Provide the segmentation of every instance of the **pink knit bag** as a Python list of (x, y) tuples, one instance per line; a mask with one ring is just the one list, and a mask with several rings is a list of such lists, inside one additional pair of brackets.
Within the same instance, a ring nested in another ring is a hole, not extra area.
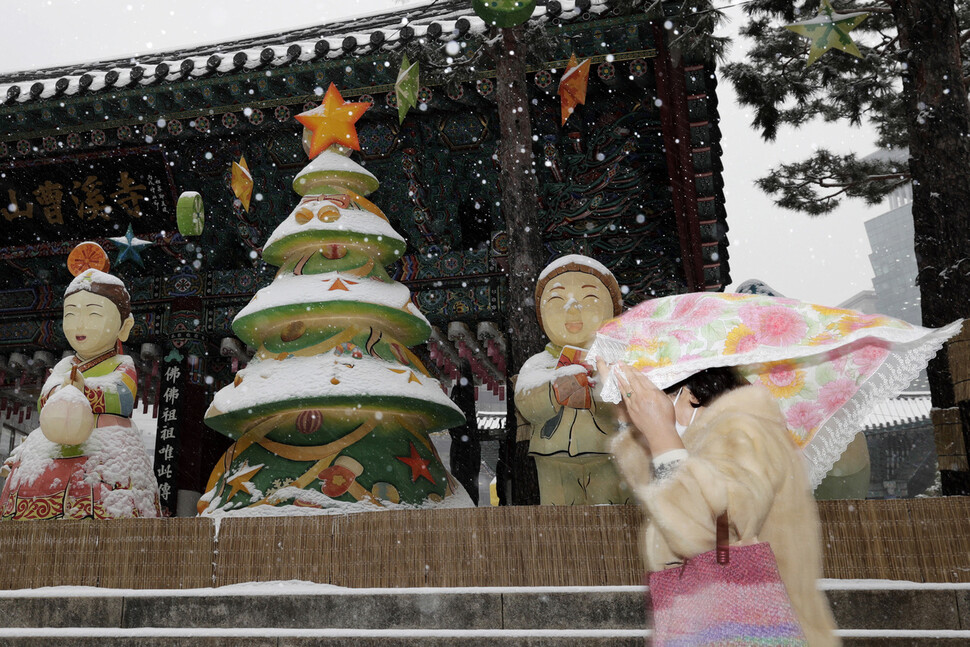
[(728, 548), (727, 514), (717, 519), (717, 549), (686, 560), (682, 566), (648, 573), (647, 607), (648, 617), (652, 616), (654, 647), (748, 646), (770, 647), (792, 646), (807, 647), (808, 643), (795, 615), (784, 584), (780, 577), (774, 555), (768, 542)]

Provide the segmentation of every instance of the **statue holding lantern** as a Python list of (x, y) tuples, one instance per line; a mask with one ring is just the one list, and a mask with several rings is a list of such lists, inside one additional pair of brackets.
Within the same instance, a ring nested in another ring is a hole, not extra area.
[(122, 342), (127, 340), (134, 323), (128, 292), (121, 280), (107, 273), (108, 258), (96, 243), (82, 243), (69, 258), (69, 266), (76, 277), (66, 289), (63, 310), (63, 331), (75, 353), (62, 359), (53, 369), (39, 397), (40, 424), (8, 458), (3, 469), (9, 472), (0, 497), (0, 519), (25, 519), (154, 517), (159, 515), (158, 492), (151, 461), (131, 416), (137, 390), (137, 374), (131, 357), (122, 354)]
[(531, 427), (529, 453), (536, 461), (541, 503), (555, 505), (625, 503), (631, 500), (631, 495), (618, 473), (610, 453), (610, 442), (617, 429), (616, 405), (605, 402), (599, 397), (600, 387), (594, 380), (594, 368), (584, 362), (585, 354), (600, 325), (622, 311), (622, 297), (617, 280), (605, 266), (587, 256), (569, 255), (555, 260), (540, 273), (536, 288), (536, 307), (540, 325), (550, 341), (545, 350), (529, 358), (523, 365), (515, 383), (515, 406)]

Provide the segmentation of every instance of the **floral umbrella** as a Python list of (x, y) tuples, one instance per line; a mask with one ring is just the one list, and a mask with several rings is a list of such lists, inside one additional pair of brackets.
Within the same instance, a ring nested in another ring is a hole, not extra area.
[[(936, 330), (915, 326), (895, 318), (809, 304), (797, 300), (757, 295), (710, 293), (693, 293), (649, 300), (602, 325), (588, 354), (588, 361), (624, 362), (644, 372), (660, 388), (666, 388), (703, 369), (720, 366), (735, 366), (748, 381), (764, 385), (778, 399), (793, 438), (807, 460), (812, 486), (817, 486), (860, 429), (862, 420), (880, 400), (895, 396), (911, 382), (950, 337), (960, 332), (962, 320)], [(603, 398), (614, 403), (621, 399), (615, 378), (611, 374), (604, 381)]]

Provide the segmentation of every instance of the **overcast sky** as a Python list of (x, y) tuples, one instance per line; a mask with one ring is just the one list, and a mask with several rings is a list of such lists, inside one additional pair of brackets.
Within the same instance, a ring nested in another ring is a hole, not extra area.
[[(832, 306), (871, 286), (872, 273), (863, 221), (885, 212), (889, 207), (868, 208), (860, 202), (850, 202), (829, 216), (814, 218), (778, 209), (753, 183), (779, 162), (805, 158), (814, 147), (827, 147), (839, 153), (856, 152), (863, 156), (874, 151), (872, 132), (843, 125), (813, 124), (798, 131), (781, 131), (776, 142), (767, 145), (750, 126), (750, 116), (737, 106), (730, 84), (723, 79), (718, 88), (721, 123), (725, 188), (733, 287), (747, 279), (759, 278), (787, 296)], [(5, 26), (0, 55), (0, 72), (10, 72), (166, 50), (318, 24), (341, 17), (371, 13), (389, 8), (427, 4), (427, 0), (289, 0), (271, 3), (264, 0), (191, 0), (137, 1), (113, 0), (1, 0), (0, 23)], [(723, 28), (724, 33), (733, 36), (741, 19), (740, 10), (732, 9), (729, 14), (737, 19)], [(743, 44), (736, 44), (730, 58), (743, 56)], [(719, 0), (715, 4), (726, 5), (731, 0)], [(845, 55), (834, 51), (825, 56)]]

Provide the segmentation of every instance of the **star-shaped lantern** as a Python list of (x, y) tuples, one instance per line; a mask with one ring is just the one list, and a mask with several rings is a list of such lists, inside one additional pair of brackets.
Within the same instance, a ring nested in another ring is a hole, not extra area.
[(858, 12), (847, 14), (840, 14), (836, 13), (829, 0), (821, 0), (818, 14), (813, 18), (809, 20), (784, 26), (789, 30), (812, 40), (806, 66), (810, 65), (817, 60), (829, 49), (838, 49), (860, 58), (863, 57), (849, 34), (850, 31), (859, 25), (869, 14), (865, 12)]
[(231, 173), (231, 187), (234, 194), (240, 201), (244, 209), (248, 212), (254, 185), (253, 179), (244, 156), (241, 156), (239, 162), (232, 162)]
[(372, 104), (364, 102), (345, 102), (336, 86), (332, 82), (325, 95), (321, 106), (295, 116), (298, 121), (311, 131), (310, 148), (307, 155), (312, 159), (334, 144), (340, 144), (356, 150), (360, 150), (357, 133), (354, 125)]
[(411, 469), (411, 473), (412, 482), (416, 482), (418, 478), (423, 477), (430, 481), (432, 484), (436, 484), (428, 468), (430, 461), (421, 457), (418, 453), (416, 448), (413, 443), (410, 443), (410, 457), (395, 457), (400, 461), (408, 465)]
[(560, 83), (558, 90), (561, 100), (561, 125), (565, 124), (568, 118), (574, 112), (576, 105), (585, 104), (586, 93), (588, 82), (591, 59), (585, 59), (582, 63), (578, 63), (575, 54), (572, 54)]
[(144, 267), (140, 254), (141, 250), (152, 245), (152, 242), (135, 237), (133, 231), (132, 227), (130, 224), (124, 237), (109, 238), (111, 242), (115, 243), (119, 251), (115, 264), (119, 265), (131, 259), (140, 266)]
[(417, 102), (419, 89), (419, 66), (418, 62), (411, 63), (405, 54), (402, 59), (401, 66), (395, 84), (395, 89), (397, 100), (399, 116), (399, 123), (403, 123), (406, 114), (409, 109), (417, 106)]

